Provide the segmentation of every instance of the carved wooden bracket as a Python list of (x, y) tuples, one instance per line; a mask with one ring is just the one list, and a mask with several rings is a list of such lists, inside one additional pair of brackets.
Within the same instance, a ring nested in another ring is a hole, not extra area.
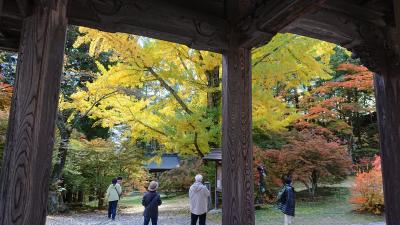
[(393, 73), (394, 70), (400, 72), (400, 41), (397, 37), (397, 33), (395, 27), (380, 27), (374, 26), (370, 24), (359, 24), (359, 33), (364, 42), (360, 45), (356, 46), (352, 49), (356, 56), (360, 58), (364, 65), (373, 71), (379, 74), (384, 74)]
[(107, 0), (89, 0), (88, 3), (89, 7), (98, 14), (101, 15), (105, 15), (109, 16), (117, 14), (120, 10), (123, 5), (122, 0), (111, 0), (113, 1)]

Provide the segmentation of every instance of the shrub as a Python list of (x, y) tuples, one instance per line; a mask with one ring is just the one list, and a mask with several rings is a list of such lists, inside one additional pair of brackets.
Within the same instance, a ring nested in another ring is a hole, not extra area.
[(203, 180), (208, 181), (207, 175), (204, 171), (204, 167), (201, 160), (185, 160), (181, 162), (180, 167), (165, 172), (160, 175), (159, 180), (160, 185), (159, 190), (166, 193), (187, 192), (191, 185), (193, 184), (195, 175), (200, 173), (204, 176)]
[(380, 214), (383, 212), (384, 208), (383, 188), (381, 168), (381, 158), (378, 156), (376, 156), (373, 163), (373, 168), (368, 172), (361, 172), (357, 174), (354, 184), (352, 188), (352, 195), (349, 202), (358, 206), (358, 210), (361, 211), (370, 212), (376, 214)]

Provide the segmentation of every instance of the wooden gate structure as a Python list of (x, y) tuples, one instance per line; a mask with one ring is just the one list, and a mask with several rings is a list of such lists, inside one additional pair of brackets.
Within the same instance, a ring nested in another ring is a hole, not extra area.
[(45, 225), (47, 196), (53, 146), (56, 114), (63, 60), (66, 29), (68, 24), (80, 25), (111, 32), (125, 32), (184, 44), (193, 48), (223, 53), (223, 126), (222, 132), (223, 166), (223, 225), (254, 225), (252, 166), (251, 67), (251, 48), (265, 44), (278, 32), (290, 32), (340, 44), (356, 53), (368, 67), (376, 73), (375, 78), (377, 107), (383, 165), (386, 220), (389, 225), (400, 225), (400, 30), (400, 0), (0, 0), (0, 48), (19, 52), (17, 75), (10, 116), (0, 187), (0, 225)]

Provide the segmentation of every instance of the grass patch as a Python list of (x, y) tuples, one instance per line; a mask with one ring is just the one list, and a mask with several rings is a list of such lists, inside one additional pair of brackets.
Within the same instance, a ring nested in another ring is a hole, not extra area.
[[(296, 193), (296, 216), (294, 221), (296, 225), (345, 225), (363, 223), (380, 222), (384, 221), (383, 217), (374, 215), (357, 213), (348, 201), (350, 194), (349, 189), (345, 187), (325, 187), (319, 189), (318, 196), (314, 198), (309, 198), (307, 190)], [(283, 214), (273, 205), (264, 205), (261, 209), (256, 211), (255, 216), (257, 225), (272, 225), (283, 224)], [(221, 214), (209, 215), (210, 219), (216, 222), (221, 222)]]

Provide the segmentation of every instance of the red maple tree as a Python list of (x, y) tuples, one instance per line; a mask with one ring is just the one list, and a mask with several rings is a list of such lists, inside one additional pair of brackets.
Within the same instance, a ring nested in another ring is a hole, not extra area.
[(313, 197), (316, 193), (318, 184), (323, 183), (335, 183), (345, 180), (350, 171), (351, 167), (351, 159), (348, 154), (346, 148), (336, 141), (328, 141), (324, 136), (312, 133), (306, 130), (296, 133), (292, 133), (288, 138), (288, 143), (282, 149), (278, 150), (271, 149), (267, 150), (256, 148), (254, 152), (255, 160), (255, 164), (263, 163), (266, 167), (268, 172), (268, 180), (270, 185), (280, 185), (282, 175), (288, 175), (292, 176), (293, 180), (303, 183), (307, 188)]

